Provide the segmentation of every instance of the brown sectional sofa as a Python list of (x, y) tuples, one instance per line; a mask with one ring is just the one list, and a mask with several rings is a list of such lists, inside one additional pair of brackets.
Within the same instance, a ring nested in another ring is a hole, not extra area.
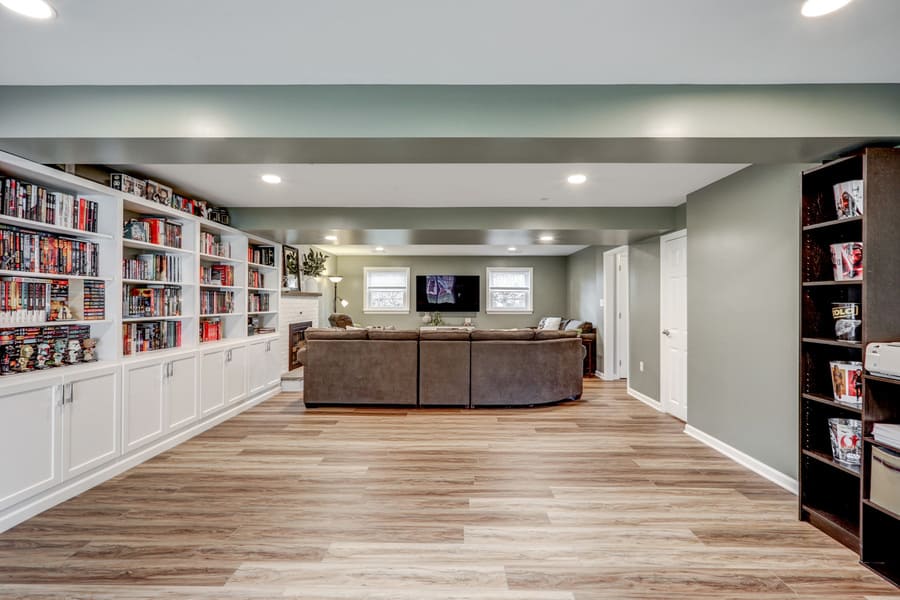
[(304, 365), (304, 400), (307, 405), (331, 404), (429, 406), (462, 406), (469, 407), (535, 405), (580, 398), (582, 391), (582, 344), (574, 331), (492, 330), (456, 331), (416, 331), (317, 329), (307, 329)]

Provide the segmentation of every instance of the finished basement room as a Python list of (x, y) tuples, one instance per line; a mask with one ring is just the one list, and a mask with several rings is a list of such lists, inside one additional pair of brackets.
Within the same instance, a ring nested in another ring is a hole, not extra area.
[(114, 1), (0, 0), (0, 315), (0, 598), (44, 600), (700, 600), (900, 600), (900, 45), (900, 3), (895, 0), (463, 0), (458, 2), (277, 0)]

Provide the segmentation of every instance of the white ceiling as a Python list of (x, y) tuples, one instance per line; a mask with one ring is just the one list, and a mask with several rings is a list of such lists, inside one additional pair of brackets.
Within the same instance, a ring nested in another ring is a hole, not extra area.
[(33, 22), (0, 8), (0, 79), (0, 84), (414, 84), (835, 83), (900, 82), (900, 35), (900, 3), (896, 0), (857, 0), (839, 12), (814, 20), (800, 16), (801, 0), (459, 0), (447, 2), (415, 0), (151, 0), (50, 0), (60, 15), (51, 22)]
[(318, 247), (331, 254), (342, 256), (568, 256), (587, 247), (583, 245), (559, 245), (549, 244), (516, 246), (516, 252), (509, 252), (506, 246), (486, 245), (404, 245), (384, 246), (384, 252), (376, 252), (372, 245), (335, 245), (319, 245)]
[[(329, 164), (231, 165), (209, 164), (167, 165), (131, 165), (128, 169), (171, 184), (197, 196), (223, 206), (361, 207), (546, 207), (551, 206), (614, 207), (676, 206), (684, 202), (686, 195), (747, 166), (731, 164), (652, 164)], [(588, 175), (588, 181), (581, 185), (567, 184), (566, 177), (574, 172)], [(279, 185), (264, 184), (259, 177), (266, 173), (279, 174), (283, 180)]]

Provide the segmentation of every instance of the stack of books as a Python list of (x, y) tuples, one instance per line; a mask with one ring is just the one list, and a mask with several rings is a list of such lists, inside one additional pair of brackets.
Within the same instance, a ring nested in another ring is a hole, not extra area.
[(127, 239), (180, 249), (182, 245), (182, 224), (158, 216), (144, 216), (127, 221), (123, 227), (123, 237)]
[(201, 267), (201, 283), (211, 285), (234, 286), (234, 267), (229, 265), (218, 265), (214, 265)]
[(164, 282), (180, 282), (182, 278), (181, 270), (182, 266), (181, 257), (169, 254), (140, 254), (123, 260), (123, 277), (127, 279), (135, 279)]
[(94, 243), (0, 224), (0, 269), (55, 274), (83, 276), (98, 276), (99, 246)]
[(83, 320), (105, 320), (105, 291), (106, 285), (104, 281), (96, 280), (85, 280), (84, 284), (83, 309)]
[(0, 214), (57, 226), (70, 228), (88, 232), (96, 232), (98, 219), (98, 202), (68, 194), (48, 190), (38, 185), (8, 177), (0, 179), (0, 189), (2, 189), (2, 202), (0, 202)]

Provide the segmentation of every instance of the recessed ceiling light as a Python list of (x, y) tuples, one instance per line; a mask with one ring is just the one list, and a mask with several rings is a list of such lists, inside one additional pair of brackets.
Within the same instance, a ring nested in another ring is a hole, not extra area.
[(43, 0), (0, 0), (0, 4), (13, 11), (32, 18), (41, 19), (49, 19), (56, 16), (56, 12), (51, 5)]
[(385, 248), (380, 246), (376, 246), (374, 250), (377, 252), (384, 252)]
[(806, 0), (801, 9), (802, 15), (808, 17), (816, 17), (825, 15), (838, 10), (849, 4), (853, 0)]
[(541, 235), (538, 239), (542, 242), (549, 242), (554, 241), (554, 236), (552, 235)]
[(512, 246), (511, 246), (506, 249), (510, 252), (514, 252), (518, 249), (516, 247)]
[(568, 176), (567, 180), (569, 184), (574, 184), (576, 185), (585, 183), (587, 179), (586, 175), (582, 174), (575, 174)]
[(261, 176), (262, 181), (271, 184), (279, 184), (282, 180), (280, 176), (273, 174), (265, 174)]
[(336, 235), (327, 235), (323, 237), (325, 238), (324, 239), (328, 241), (337, 241), (337, 239), (338, 239)]

